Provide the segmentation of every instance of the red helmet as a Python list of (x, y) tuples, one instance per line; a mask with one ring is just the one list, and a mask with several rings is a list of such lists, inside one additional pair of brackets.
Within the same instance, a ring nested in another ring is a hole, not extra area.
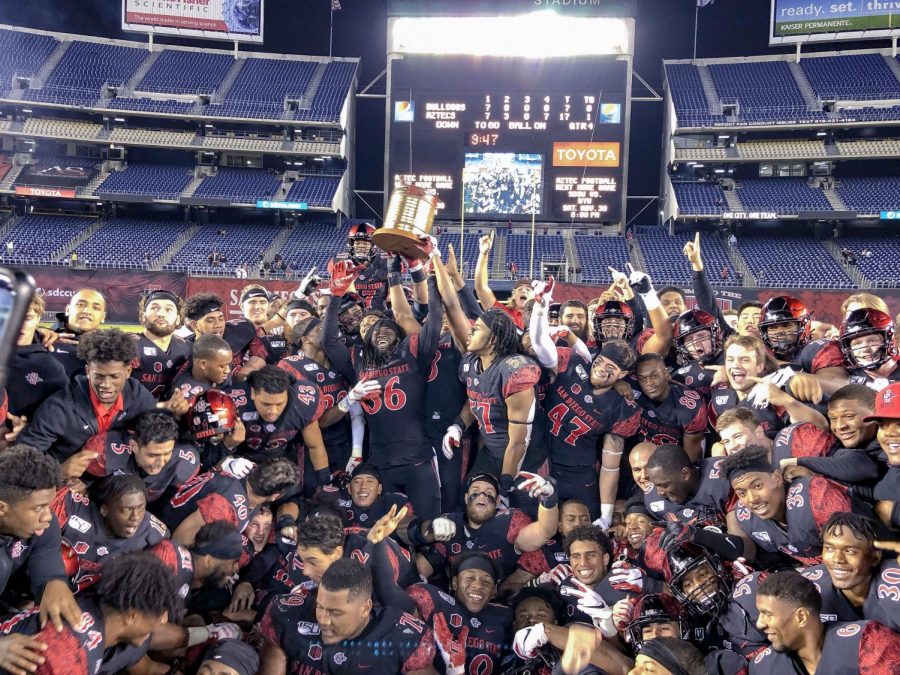
[[(694, 309), (683, 312), (676, 318), (674, 328), (674, 345), (679, 354), (687, 361), (705, 363), (718, 356), (721, 351), (723, 342), (723, 331), (718, 321), (713, 315), (698, 309)], [(711, 351), (698, 354), (695, 346), (693, 354), (685, 345), (686, 338), (691, 335), (702, 331), (709, 331), (712, 344)]]
[(233, 431), (236, 425), (237, 413), (235, 404), (229, 395), (216, 389), (210, 389), (194, 397), (191, 401), (191, 406), (187, 416), (188, 432), (197, 440), (204, 440), (216, 436), (225, 435)]
[[(790, 296), (777, 296), (766, 302), (762, 309), (758, 326), (762, 340), (775, 356), (783, 360), (791, 360), (811, 339), (811, 316), (805, 305), (799, 300)], [(783, 334), (775, 338), (770, 338), (768, 333), (770, 328), (792, 322), (798, 323), (798, 329), (792, 334)]]
[(633, 648), (638, 651), (643, 645), (643, 628), (658, 623), (677, 623), (681, 639), (686, 640), (690, 639), (690, 624), (685, 611), (679, 602), (673, 597), (667, 594), (648, 594), (640, 597), (635, 604), (633, 617), (635, 617), (626, 629)]
[[(631, 308), (624, 302), (616, 300), (611, 300), (596, 306), (593, 318), (594, 338), (599, 345), (605, 339), (623, 339), (627, 341), (633, 336), (634, 324), (634, 314)], [(624, 321), (625, 325), (623, 334), (619, 336), (612, 336), (604, 337), (602, 330), (602, 321), (613, 318), (618, 318)]]
[(348, 249), (351, 259), (358, 264), (364, 263), (372, 259), (375, 255), (375, 250), (374, 245), (371, 246), (368, 253), (364, 256), (357, 256), (355, 253), (355, 242), (362, 241), (372, 243), (372, 237), (376, 228), (371, 224), (364, 222), (355, 223), (349, 228), (347, 241), (348, 245)]
[[(868, 308), (861, 308), (848, 313), (841, 326), (839, 344), (846, 362), (853, 367), (871, 370), (879, 367), (897, 355), (897, 348), (895, 342), (895, 325), (890, 316), (876, 309)], [(883, 335), (883, 344), (879, 346), (875, 345), (878, 350), (872, 360), (866, 359), (866, 364), (860, 361), (860, 355), (851, 349), (851, 343), (856, 339), (868, 335)]]

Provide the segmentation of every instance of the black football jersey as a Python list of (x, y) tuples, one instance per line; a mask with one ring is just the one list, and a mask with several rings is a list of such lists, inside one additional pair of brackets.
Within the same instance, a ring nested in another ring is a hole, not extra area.
[(676, 382), (696, 392), (708, 402), (710, 396), (712, 381), (714, 377), (714, 371), (709, 370), (704, 366), (722, 365), (724, 357), (721, 354), (719, 358), (709, 363), (692, 362), (675, 369), (671, 374), (671, 379)]
[(189, 549), (170, 540), (164, 540), (146, 549), (166, 565), (176, 578), (179, 596), (183, 599), (187, 598), (194, 580), (194, 567), (192, 554)]
[(173, 335), (170, 341), (168, 350), (164, 350), (142, 334), (136, 337), (138, 356), (133, 365), (132, 376), (142, 383), (158, 401), (168, 397), (172, 383), (183, 365), (191, 358), (191, 345), (180, 337)]
[(719, 457), (702, 459), (698, 467), (699, 483), (696, 492), (682, 504), (678, 504), (662, 497), (653, 485), (644, 495), (644, 502), (650, 512), (659, 520), (674, 520), (700, 526), (713, 526), (722, 527), (724, 523), (724, 516), (729, 509), (734, 495), (730, 484), (721, 473), (721, 467), (724, 459)]
[[(558, 587), (558, 592), (563, 604), (563, 624), (576, 623), (584, 623), (592, 625), (592, 619), (578, 607), (578, 597), (574, 594), (581, 591), (573, 582), (573, 576), (569, 575), (561, 581)], [(620, 600), (636, 596), (631, 593), (618, 590), (609, 583), (608, 578), (604, 577), (593, 586), (592, 590), (598, 594), (610, 609)]]
[(880, 565), (872, 570), (872, 577), (867, 595), (862, 607), (854, 606), (842, 592), (834, 587), (830, 574), (824, 564), (814, 565), (801, 570), (802, 575), (814, 583), (822, 597), (821, 617), (823, 622), (842, 621), (874, 620), (896, 631), (900, 631), (900, 565), (895, 557), (883, 561)]
[(494, 517), (476, 528), (470, 527), (463, 512), (443, 515), (456, 524), (456, 534), (448, 542), (434, 542), (434, 549), (450, 566), (459, 556), (471, 551), (481, 552), (497, 562), (501, 571), (501, 578), (505, 578), (515, 570), (519, 553), (516, 549), (515, 542), (521, 530), (532, 522), (525, 513), (517, 509), (497, 511)]
[(201, 513), (204, 523), (209, 523), (219, 520), (225, 520), (233, 524), (241, 533), (257, 511), (250, 506), (244, 479), (239, 479), (228, 473), (214, 471), (200, 474), (182, 486), (162, 509), (163, 519), (174, 532), (184, 519), (197, 511)]
[(643, 440), (657, 445), (670, 444), (681, 445), (683, 436), (687, 434), (701, 434), (706, 430), (707, 424), (706, 402), (700, 394), (675, 382), (670, 382), (668, 396), (660, 402), (652, 401), (641, 392), (639, 388), (633, 388), (634, 400), (641, 409), (640, 428), (638, 432)]
[[(354, 291), (361, 296), (367, 309), (384, 309), (389, 290), (387, 282), (388, 277), (387, 260), (387, 255), (377, 251), (376, 254), (359, 274), (353, 284)], [(343, 253), (336, 255), (335, 260), (349, 257), (347, 253)]]
[(259, 632), (265, 641), (283, 650), (288, 661), (287, 672), (296, 675), (325, 675), (324, 646), (321, 640), (315, 612), (316, 590), (304, 589), (274, 597), (267, 607), (259, 624)]
[(462, 356), (456, 347), (449, 332), (441, 336), (427, 380), (425, 395), (425, 411), (426, 415), (425, 428), (426, 435), (432, 439), (441, 439), (448, 428), (460, 413), (466, 398), (466, 391), (458, 375)]
[(780, 407), (769, 405), (763, 408), (755, 408), (747, 399), (739, 400), (736, 392), (725, 384), (719, 384), (710, 391), (710, 399), (708, 409), (708, 417), (710, 426), (714, 427), (717, 419), (724, 411), (737, 407), (749, 408), (759, 421), (768, 438), (774, 438), (781, 429), (789, 423), (789, 417), (784, 409)]

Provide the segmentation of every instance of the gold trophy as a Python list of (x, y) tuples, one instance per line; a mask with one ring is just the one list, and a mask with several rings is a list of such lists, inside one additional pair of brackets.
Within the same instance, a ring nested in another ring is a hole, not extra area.
[(424, 260), (428, 257), (419, 247), (422, 237), (430, 235), (439, 202), (438, 197), (421, 188), (411, 185), (397, 187), (391, 195), (384, 221), (384, 225), (373, 234), (373, 243), (382, 250), (399, 253), (409, 258)]

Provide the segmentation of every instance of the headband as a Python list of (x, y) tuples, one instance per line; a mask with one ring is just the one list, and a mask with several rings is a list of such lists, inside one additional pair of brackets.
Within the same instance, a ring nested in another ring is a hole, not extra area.
[(356, 467), (352, 474), (353, 478), (364, 475), (370, 475), (380, 482), (381, 482), (381, 478), (379, 470), (372, 464), (368, 462), (363, 462)]
[(322, 323), (320, 319), (316, 317), (311, 317), (306, 326), (300, 334), (298, 338), (302, 338), (307, 336), (318, 326)]
[[(602, 356), (612, 362), (623, 371), (630, 371), (633, 366), (633, 358), (627, 345), (627, 343), (617, 344), (613, 341), (607, 341), (603, 346), (597, 356)], [(632, 364), (629, 368), (629, 362)]]
[(259, 287), (255, 287), (248, 290), (242, 293), (240, 300), (240, 304), (242, 304), (246, 301), (253, 298), (260, 297), (264, 298), (268, 300), (269, 298), (267, 291), (264, 289)]
[(233, 560), (241, 558), (243, 551), (243, 539), (241, 534), (237, 531), (233, 531), (228, 534), (204, 545), (195, 545), (192, 549), (193, 553), (201, 555), (210, 555), (215, 558), (222, 560)]
[(259, 666), (259, 658), (255, 650), (249, 645), (238, 639), (225, 639), (208, 650), (203, 660), (216, 662), (234, 669), (240, 675), (255, 675)]
[(460, 574), (464, 571), (471, 569), (481, 570), (487, 573), (496, 581), (497, 573), (492, 561), (483, 554), (474, 554), (469, 557), (463, 559), (458, 565), (456, 569), (456, 575)]
[(198, 320), (210, 313), (213, 312), (222, 310), (223, 304), (220, 300), (216, 299), (217, 300), (211, 300), (196, 308), (187, 318), (191, 320)]
[(467, 482), (466, 487), (466, 492), (474, 482), (486, 482), (492, 485), (497, 493), (499, 494), (500, 490), (499, 481), (494, 475), (487, 473), (479, 473), (471, 476)]
[(145, 306), (150, 304), (153, 300), (167, 300), (178, 306), (179, 302), (179, 298), (172, 292), (165, 290), (153, 290), (145, 296)]
[(639, 653), (653, 659), (672, 673), (672, 675), (689, 675), (687, 671), (683, 668), (678, 659), (672, 652), (670, 648), (656, 639), (645, 641)]
[(314, 306), (306, 300), (300, 299), (294, 299), (287, 303), (286, 308), (286, 313), (296, 309), (304, 310), (315, 316), (318, 316), (318, 312)]

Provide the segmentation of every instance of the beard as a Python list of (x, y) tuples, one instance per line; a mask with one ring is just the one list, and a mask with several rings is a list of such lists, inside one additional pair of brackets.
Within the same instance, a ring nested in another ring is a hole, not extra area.
[(166, 323), (165, 327), (161, 327), (154, 322), (145, 318), (142, 323), (143, 328), (151, 334), (157, 337), (167, 337), (175, 331), (176, 327), (174, 323)]

